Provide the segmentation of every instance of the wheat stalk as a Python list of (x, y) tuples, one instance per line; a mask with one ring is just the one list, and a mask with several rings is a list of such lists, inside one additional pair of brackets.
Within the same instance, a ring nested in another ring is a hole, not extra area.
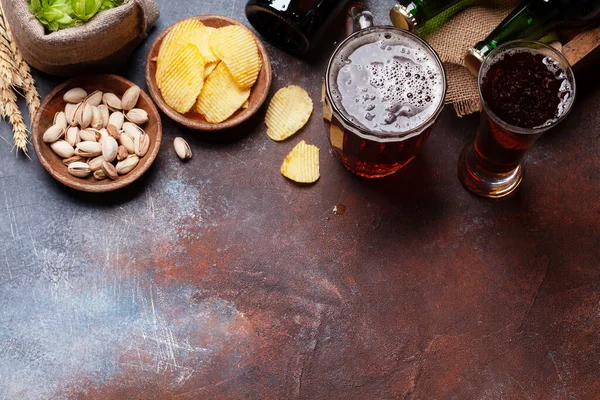
[(30, 114), (30, 118), (32, 122), (40, 106), (40, 97), (35, 85), (35, 80), (33, 79), (29, 65), (25, 62), (20, 51), (16, 45), (11, 30), (10, 26), (4, 18), (4, 11), (1, 1), (0, 3), (1, 25), (5, 30), (16, 66), (19, 75), (21, 79), (21, 85), (17, 84), (17, 86), (21, 87), (23, 90)]
[[(18, 107), (16, 94), (14, 90), (15, 85), (24, 84), (17, 69), (15, 60), (10, 47), (10, 41), (4, 24), (0, 22), (0, 101), (3, 105), (0, 108), (3, 117), (8, 119), (13, 128), (13, 142), (17, 150), (21, 150), (27, 155), (28, 132), (21, 113)], [(3, 13), (0, 18), (3, 22)]]

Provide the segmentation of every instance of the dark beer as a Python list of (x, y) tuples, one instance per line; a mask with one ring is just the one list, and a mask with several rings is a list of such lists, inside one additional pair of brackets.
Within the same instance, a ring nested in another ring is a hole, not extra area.
[(326, 79), (327, 89), (324, 115), (334, 155), (351, 171), (364, 177), (380, 177), (396, 172), (412, 160), (426, 141), (443, 106), (446, 86), (443, 68), (437, 56), (427, 44), (412, 34), (391, 28), (380, 28), (365, 29), (342, 44), (331, 58)]
[(532, 42), (513, 42), (504, 49), (499, 48), (497, 52), (492, 53), (481, 69), (479, 80), (480, 93), (483, 106), (481, 121), (474, 143), (466, 147), (459, 162), (459, 178), (469, 190), (486, 197), (503, 197), (517, 188), (522, 178), (522, 161), (526, 153), (543, 133), (561, 121), (571, 109), (575, 93), (575, 82), (568, 63), (559, 53), (544, 45)]
[(596, 20), (600, 17), (600, 0), (526, 0), (501, 22), (495, 30), (490, 33), (487, 38), (481, 41), (468, 51), (464, 61), (472, 74), (476, 76), (483, 59), (494, 49), (504, 43), (519, 39), (538, 40), (555, 30), (559, 28), (575, 28), (585, 26)]

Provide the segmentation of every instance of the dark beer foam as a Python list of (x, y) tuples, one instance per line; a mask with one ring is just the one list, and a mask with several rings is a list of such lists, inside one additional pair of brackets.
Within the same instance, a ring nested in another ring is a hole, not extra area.
[(337, 53), (328, 78), (330, 83), (332, 99), (337, 108), (344, 112), (353, 123), (369, 131), (387, 134), (396, 134), (411, 131), (430, 119), (437, 112), (444, 95), (444, 74), (436, 56), (427, 48), (413, 38), (399, 33), (382, 30), (375, 30), (348, 42)]
[(538, 129), (550, 126), (556, 123), (570, 108), (574, 99), (574, 89), (564, 70), (556, 59), (540, 51), (524, 48), (518, 48), (503, 52), (488, 61), (481, 72), (481, 91), (484, 99), (493, 112), (502, 120), (514, 126), (530, 129)]

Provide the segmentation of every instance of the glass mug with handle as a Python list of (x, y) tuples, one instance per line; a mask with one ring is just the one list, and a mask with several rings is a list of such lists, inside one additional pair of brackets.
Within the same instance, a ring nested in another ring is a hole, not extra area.
[(347, 37), (336, 49), (330, 59), (325, 77), (323, 99), (325, 124), (334, 156), (356, 175), (369, 178), (379, 178), (395, 173), (407, 165), (424, 145), (443, 108), (447, 88), (444, 68), (437, 54), (425, 41), (408, 31), (386, 26), (374, 26), (372, 14), (361, 4), (351, 4), (347, 19)]

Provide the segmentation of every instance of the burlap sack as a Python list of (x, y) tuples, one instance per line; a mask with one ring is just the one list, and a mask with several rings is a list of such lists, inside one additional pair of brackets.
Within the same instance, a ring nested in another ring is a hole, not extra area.
[[(470, 74), (464, 66), (463, 58), (467, 50), (485, 37), (522, 1), (519, 0), (486, 0), (477, 1), (477, 5), (461, 10), (457, 8), (449, 10), (439, 19), (445, 23), (434, 26), (426, 26), (423, 32), (420, 32), (438, 53), (445, 65), (447, 74), (448, 88), (446, 102), (453, 105), (458, 116), (463, 116), (480, 110), (481, 106), (478, 92), (477, 79)], [(560, 43), (553, 43), (554, 47), (560, 48)]]
[(128, 0), (124, 5), (102, 12), (83, 25), (46, 34), (42, 25), (28, 10), (26, 0), (1, 0), (6, 18), (12, 29), (15, 41), (29, 65), (41, 71), (55, 75), (67, 76), (84, 72), (109, 71), (117, 69), (127, 61), (134, 48), (140, 43), (159, 16), (159, 9), (152, 0)]

